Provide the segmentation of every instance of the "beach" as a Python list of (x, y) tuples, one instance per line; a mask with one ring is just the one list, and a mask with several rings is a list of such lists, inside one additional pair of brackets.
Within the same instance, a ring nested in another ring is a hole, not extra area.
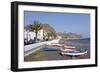
[(35, 52), (32, 53), (24, 57), (24, 61), (28, 62), (31, 61), (44, 61), (57, 60), (68, 60), (75, 59), (73, 60), (78, 59), (85, 59), (90, 58), (90, 39), (61, 39), (60, 41), (59, 39), (59, 44), (63, 44), (77, 47), (74, 49), (76, 50), (81, 48), (85, 48), (89, 50), (88, 51), (87, 54), (82, 57), (77, 57), (73, 58), (69, 56), (62, 56), (60, 53), (59, 55), (60, 51), (44, 51), (43, 48), (46, 47), (51, 47), (47, 45), (45, 45)]

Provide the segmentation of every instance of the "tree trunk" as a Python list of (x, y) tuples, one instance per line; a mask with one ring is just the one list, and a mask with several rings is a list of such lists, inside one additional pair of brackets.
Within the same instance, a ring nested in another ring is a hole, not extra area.
[(27, 44), (28, 42), (28, 30), (27, 32)]
[(37, 33), (39, 32), (35, 32), (36, 36), (35, 42), (36, 40), (37, 42)]

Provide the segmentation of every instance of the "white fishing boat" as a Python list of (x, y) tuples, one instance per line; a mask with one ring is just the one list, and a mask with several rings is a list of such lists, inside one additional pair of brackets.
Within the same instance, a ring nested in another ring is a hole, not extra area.
[(75, 50), (64, 50), (66, 51), (62, 51), (61, 54), (64, 55), (74, 56), (83, 55), (87, 53), (87, 50), (83, 51)]
[(68, 51), (74, 51), (71, 49), (66, 49), (68, 48), (64, 49), (62, 47), (61, 51), (63, 52)]
[(73, 46), (69, 46), (64, 44), (54, 43), (52, 43), (47, 45), (50, 45), (60, 47), (67, 49), (65, 48), (74, 49), (77, 47)]
[(55, 46), (61, 47), (65, 44), (54, 43), (51, 43), (50, 45)]
[(70, 46), (64, 45), (64, 49), (65, 48), (75, 49), (77, 47), (73, 46)]

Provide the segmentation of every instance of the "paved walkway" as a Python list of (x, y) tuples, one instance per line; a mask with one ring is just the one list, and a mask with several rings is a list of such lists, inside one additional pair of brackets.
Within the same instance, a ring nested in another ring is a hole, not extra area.
[(24, 56), (26, 56), (40, 49), (41, 47), (42, 46), (48, 44), (54, 43), (58, 43), (59, 41), (59, 39), (55, 39), (55, 40), (48, 41), (37, 43), (24, 46)]

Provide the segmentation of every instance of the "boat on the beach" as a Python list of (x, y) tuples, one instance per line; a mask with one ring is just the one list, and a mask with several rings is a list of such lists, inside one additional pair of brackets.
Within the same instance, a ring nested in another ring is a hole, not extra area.
[(61, 52), (62, 56), (63, 55), (76, 56), (83, 55), (87, 53), (87, 50), (86, 49), (82, 51), (80, 50), (66, 50)]
[(67, 49), (61, 49), (62, 52), (69, 51), (73, 51), (73, 49), (69, 49), (65, 48)]
[(74, 51), (70, 49), (58, 48), (51, 48), (53, 47), (49, 48), (51, 47), (47, 47), (42, 49), (45, 51)]
[(61, 51), (63, 49), (61, 48), (43, 48), (44, 51)]
[(65, 44), (54, 43), (50, 43), (52, 44), (46, 44), (49, 45), (59, 47), (61, 47)]
[[(42, 49), (45, 51), (72, 51), (75, 47), (76, 48), (75, 46), (68, 46), (64, 44), (54, 43), (50, 43), (52, 44), (46, 44), (48, 45), (44, 48)], [(72, 50), (71, 50), (71, 49), (72, 49)]]
[(64, 48), (75, 49), (77, 47), (73, 46), (70, 46), (64, 45)]
[(73, 46), (69, 46), (64, 44), (54, 43), (48, 44), (50, 46), (57, 47), (61, 47), (67, 49), (65, 48), (74, 49), (77, 47)]

